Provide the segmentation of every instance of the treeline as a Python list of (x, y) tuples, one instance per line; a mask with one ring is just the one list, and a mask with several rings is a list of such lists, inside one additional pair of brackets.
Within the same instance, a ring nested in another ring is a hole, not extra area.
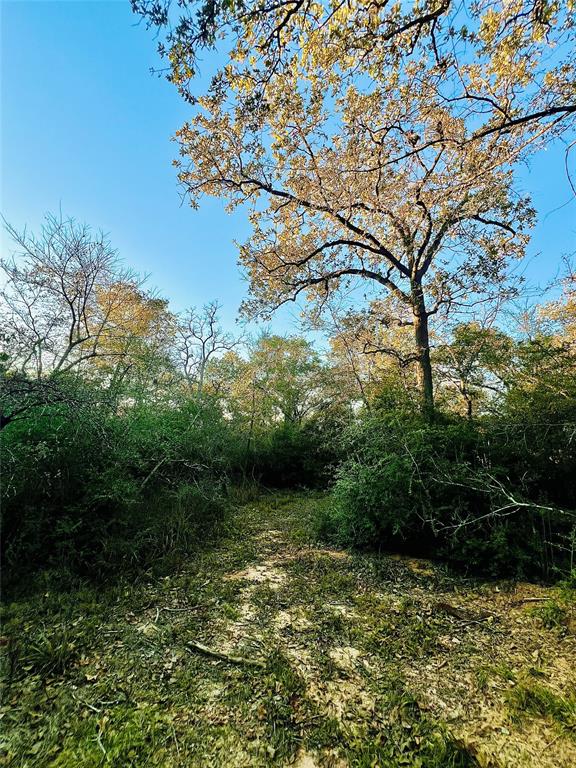
[(216, 303), (177, 315), (122, 264), (106, 239), (73, 221), (49, 217), (38, 238), (11, 230), (18, 247), (14, 260), (3, 264), (7, 279), (2, 294), (2, 490), (4, 578), (13, 585), (30, 573), (66, 581), (163, 569), (207, 543), (225, 523), (226, 507), (257, 486), (323, 488), (331, 491), (316, 533), (339, 544), (408, 552), (445, 558), (459, 568), (488, 574), (545, 578), (565, 577), (574, 567), (576, 526), (576, 283), (568, 275), (561, 296), (523, 316), (512, 332), (488, 323), (461, 323), (433, 336), (431, 359), (437, 393), (434, 413), (420, 407), (418, 368), (411, 364), (404, 329), (363, 318), (330, 319), (330, 348), (321, 356), (305, 338), (263, 334), (253, 339), (232, 336), (221, 328)]
[(93, 578), (145, 568), (163, 568), (166, 562), (207, 543), (223, 520), (231, 489), (262, 483), (281, 486), (326, 484), (326, 469), (333, 460), (332, 414), (325, 411), (330, 397), (328, 372), (310, 345), (302, 339), (264, 335), (252, 341), (223, 332), (215, 303), (174, 315), (165, 301), (146, 289), (137, 275), (123, 267), (107, 239), (82, 224), (49, 216), (39, 237), (9, 229), (18, 247), (14, 260), (3, 262), (6, 281), (1, 297), (2, 329), (1, 375), (3, 576), (9, 581), (38, 568)]

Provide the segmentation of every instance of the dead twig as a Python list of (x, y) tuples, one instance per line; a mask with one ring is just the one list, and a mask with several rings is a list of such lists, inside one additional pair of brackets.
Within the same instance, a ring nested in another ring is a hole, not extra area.
[(72, 698), (80, 704), (90, 709), (96, 713), (101, 713), (102, 710), (96, 707), (81, 699), (73, 693), (72, 694)]
[(444, 613), (467, 623), (476, 623), (488, 620), (490, 617), (494, 618), (495, 614), (488, 612), (484, 612), (476, 616), (466, 609), (461, 609), (444, 602), (436, 602), (433, 607), (433, 611)]
[(545, 745), (540, 754), (542, 755), (545, 751), (559, 740), (563, 733), (559, 733), (549, 742)]
[(180, 607), (163, 607), (159, 610), (165, 611), (174, 612), (179, 612), (192, 611), (197, 610), (201, 608), (208, 607), (208, 602), (203, 604), (198, 604), (190, 606)]
[(520, 599), (516, 600), (511, 603), (512, 606), (518, 606), (526, 603), (543, 602), (553, 599), (549, 597), (527, 597)]
[(99, 729), (98, 728), (95, 739), (99, 747), (103, 753), (104, 757), (107, 757), (107, 752), (102, 742), (101, 737), (101, 730)]
[(191, 652), (197, 652), (226, 662), (234, 664), (251, 666), (261, 668), (265, 668), (265, 663), (261, 660), (231, 655), (212, 649), (198, 642), (188, 642), (186, 648)]

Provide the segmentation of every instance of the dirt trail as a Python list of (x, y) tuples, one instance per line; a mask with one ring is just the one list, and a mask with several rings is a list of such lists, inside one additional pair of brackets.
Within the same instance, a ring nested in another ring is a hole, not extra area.
[[(251, 768), (294, 765), (298, 768), (441, 768), (473, 766), (488, 768), (572, 768), (576, 763), (576, 642), (573, 599), (560, 591), (527, 584), (484, 583), (456, 578), (439, 565), (407, 558), (358, 554), (310, 545), (309, 522), (326, 499), (296, 494), (269, 495), (239, 508), (228, 534), (214, 550), (207, 551), (181, 572), (114, 595), (102, 595), (100, 609), (81, 595), (65, 610), (74, 634), (74, 662), (47, 678), (31, 671), (10, 689), (14, 733), (8, 759), (0, 764), (65, 768), (106, 765), (205, 768)], [(59, 625), (53, 616), (42, 627)], [(38, 607), (24, 607), (32, 618)]]
[[(304, 766), (393, 765), (572, 766), (576, 764), (576, 707), (573, 695), (576, 644), (570, 631), (547, 630), (529, 609), (548, 602), (548, 590), (533, 585), (475, 584), (455, 579), (438, 565), (406, 558), (358, 556), (334, 549), (311, 547), (298, 534), (307, 510), (298, 497), (273, 497), (251, 507), (252, 549), (248, 564), (223, 574), (222, 583), (236, 586), (233, 615), (219, 617), (204, 640), (221, 653), (264, 662), (274, 678), (272, 693), (255, 683), (241, 727), (222, 696), (212, 703), (222, 719), (232, 725), (243, 748), (233, 752), (220, 765), (290, 764)], [(559, 724), (538, 698), (541, 689), (551, 694), (550, 710), (565, 708)], [(514, 708), (514, 689), (522, 692)]]

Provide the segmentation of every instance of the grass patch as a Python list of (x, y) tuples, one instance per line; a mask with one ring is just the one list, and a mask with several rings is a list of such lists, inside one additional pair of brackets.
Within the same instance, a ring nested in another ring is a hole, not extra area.
[(570, 609), (555, 599), (551, 599), (545, 605), (532, 608), (531, 614), (538, 618), (543, 626), (548, 629), (554, 629), (563, 633), (567, 630), (569, 623)]
[(400, 680), (390, 680), (392, 693), (378, 700), (373, 719), (365, 722), (361, 728), (355, 732), (349, 731), (344, 733), (343, 754), (351, 768), (372, 768), (377, 765), (396, 767), (405, 766), (419, 766), (423, 768), (479, 768), (479, 763), (464, 745), (459, 743), (449, 732), (443, 723), (436, 721), (421, 711), (417, 702), (404, 688)]
[(410, 598), (404, 598), (395, 606), (389, 609), (383, 614), (373, 614), (370, 626), (366, 627), (364, 638), (364, 644), (366, 649), (383, 657), (390, 659), (394, 657), (405, 657), (420, 658), (435, 650), (442, 625), (441, 620), (425, 614), (422, 606)]
[(521, 680), (512, 688), (506, 692), (506, 700), (510, 711), (513, 718), (518, 719), (528, 716), (545, 718), (571, 732), (576, 739), (576, 688), (565, 696), (558, 695), (542, 684), (527, 680)]

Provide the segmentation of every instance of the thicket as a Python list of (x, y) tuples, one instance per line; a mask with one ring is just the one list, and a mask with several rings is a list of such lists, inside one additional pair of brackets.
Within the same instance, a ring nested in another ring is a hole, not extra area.
[(432, 422), (411, 411), (376, 411), (350, 426), (343, 436), (345, 461), (339, 466), (333, 490), (334, 503), (326, 507), (318, 526), (324, 536), (340, 544), (444, 558), (460, 570), (504, 577), (554, 578), (574, 572), (576, 541), (576, 390), (570, 398), (559, 398), (539, 389), (530, 396), (512, 391), (498, 412), (471, 420), (459, 415), (438, 412)]
[(332, 491), (317, 526), (321, 537), (342, 545), (444, 558), (461, 570), (499, 576), (545, 578), (564, 577), (573, 570), (576, 541), (576, 384), (571, 376), (563, 380), (563, 398), (546, 378), (534, 387), (512, 386), (496, 410), (474, 418), (438, 409), (433, 419), (424, 418), (410, 400), (392, 388), (381, 390), (370, 408), (353, 413), (328, 408), (301, 423), (275, 422), (250, 434), (245, 421), (225, 414), (217, 399), (209, 397), (121, 405), (98, 386), (76, 378), (61, 384), (67, 396), (34, 410), (2, 431), (2, 511), (4, 578), (10, 584), (32, 571), (47, 570), (61, 580), (76, 577), (95, 579), (144, 571), (157, 572), (210, 542), (224, 521), (226, 511), (238, 487), (320, 487)]
[(213, 410), (185, 405), (179, 408), (141, 406), (116, 414), (103, 403), (94, 402), (76, 410), (63, 405), (50, 406), (3, 431), (2, 450), (4, 577), (10, 580), (40, 566), (92, 579), (143, 568), (157, 568), (164, 560), (205, 541), (223, 516), (228, 436), (222, 428), (221, 419)]
[(157, 573), (199, 548), (208, 546), (225, 521), (226, 510), (243, 487), (326, 487), (328, 468), (334, 460), (333, 440), (326, 440), (327, 425), (312, 421), (303, 426), (279, 424), (266, 430), (248, 445), (245, 432), (207, 398), (200, 404), (190, 399), (178, 404), (139, 404), (122, 411), (114, 410), (84, 383), (78, 386), (83, 405), (52, 404), (9, 426), (2, 434), (3, 577), (9, 585), (38, 569), (51, 571), (53, 576), (65, 581), (75, 577), (98, 579), (147, 571)]
[(37, 569), (48, 570), (60, 579), (74, 577), (98, 579), (145, 570), (155, 573), (210, 542), (222, 524), (237, 487), (323, 487), (332, 491), (317, 526), (322, 537), (342, 545), (444, 558), (460, 570), (499, 576), (542, 578), (565, 577), (574, 567), (576, 508), (576, 440), (576, 397), (558, 400), (538, 391), (521, 399), (513, 392), (497, 413), (472, 420), (460, 415), (438, 412), (431, 422), (409, 407), (389, 407), (394, 398), (381, 397), (379, 406), (348, 420), (334, 415), (299, 425), (280, 424), (261, 431), (249, 445), (243, 427), (224, 417), (216, 403), (142, 404), (116, 412), (83, 384), (84, 407), (54, 404), (3, 431), (2, 464), (4, 576), (9, 582)]
[(335, 471), (342, 457), (341, 434), (349, 420), (341, 413), (335, 412), (316, 417), (302, 424), (283, 424), (265, 431), (256, 443), (252, 452), (246, 456), (251, 475), (261, 486), (273, 488), (327, 488), (331, 485)]

